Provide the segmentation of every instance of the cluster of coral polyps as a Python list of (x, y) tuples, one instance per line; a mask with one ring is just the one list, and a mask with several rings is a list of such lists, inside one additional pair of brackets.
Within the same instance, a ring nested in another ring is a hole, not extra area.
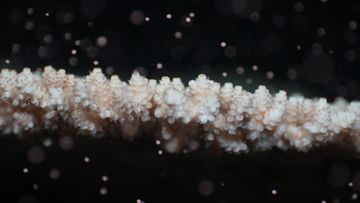
[(64, 70), (55, 70), (51, 67), (45, 67), (43, 72), (33, 72), (25, 67), (22, 72), (18, 73), (14, 70), (2, 69), (0, 76), (0, 129), (3, 134), (22, 134), (26, 132), (36, 132), (42, 130), (58, 130), (66, 128), (71, 128), (82, 134), (98, 135), (111, 134), (132, 137), (144, 132), (150, 132), (145, 134), (151, 136), (169, 152), (176, 152), (182, 150), (195, 150), (201, 142), (220, 147), (226, 151), (235, 153), (246, 152), (253, 149), (268, 149), (274, 147), (285, 149), (291, 148), (302, 150), (328, 143), (346, 143), (350, 147), (360, 149), (360, 102), (356, 101), (349, 103), (343, 100), (330, 104), (324, 98), (316, 99), (308, 99), (301, 97), (287, 97), (286, 92), (280, 91), (273, 96), (264, 86), (259, 86), (257, 90), (253, 93), (243, 90), (241, 86), (235, 86), (231, 83), (226, 83), (222, 86), (218, 83), (210, 80), (204, 75), (200, 75), (185, 86), (179, 78), (164, 77), (159, 81), (148, 79), (135, 72), (127, 83), (114, 74), (109, 80), (100, 69), (96, 68), (88, 75), (84, 77), (77, 77), (71, 74), (66, 74)]

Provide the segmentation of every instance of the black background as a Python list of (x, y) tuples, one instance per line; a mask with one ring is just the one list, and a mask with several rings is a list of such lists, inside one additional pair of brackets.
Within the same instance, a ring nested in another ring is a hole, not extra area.
[[(360, 50), (358, 21), (360, 14), (360, 1), (310, 0), (297, 1), (281, 0), (223, 0), (207, 1), (203, 0), (161, 1), (134, 0), (130, 1), (112, 0), (84, 0), (80, 1), (32, 0), (27, 1), (11, 0), (1, 0), (0, 5), (0, 67), (20, 70), (24, 67), (29, 67), (33, 70), (50, 64), (57, 68), (65, 68), (67, 72), (82, 75), (87, 74), (95, 65), (113, 71), (123, 79), (128, 79), (133, 71), (137, 70), (151, 78), (159, 78), (164, 75), (179, 76), (186, 81), (203, 72), (212, 79), (222, 82), (231, 81), (251, 91), (261, 84), (266, 84), (273, 92), (283, 88), (290, 93), (300, 93), (310, 97), (324, 97), (331, 101), (340, 96), (352, 101), (360, 98), (359, 79), (360, 74), (358, 54)], [(0, 139), (0, 202), (85, 202), (94, 201), (135, 202), (139, 199), (146, 202), (353, 202), (360, 200), (353, 200), (360, 188), (360, 164), (357, 153), (347, 149), (330, 146), (317, 149), (307, 153), (291, 151), (283, 152), (276, 149), (265, 152), (253, 152), (241, 155), (231, 155), (202, 149), (188, 154), (158, 154), (159, 147), (146, 134), (134, 141), (126, 141), (119, 137), (98, 138), (70, 135), (74, 140), (74, 147), (67, 152), (57, 145), (63, 134), (55, 131), (42, 134), (25, 136), (19, 139), (7, 135)], [(46, 158), (36, 165), (27, 159), (28, 150), (35, 146), (40, 147)], [(213, 185), (213, 192), (208, 196), (203, 196), (198, 187), (205, 180)], [(61, 176), (57, 179), (50, 178), (49, 171), (54, 168), (59, 169)], [(96, 41), (101, 35), (107, 38), (106, 46), (99, 46)], [(43, 141), (50, 138), (53, 142), (52, 147), (44, 147)], [(104, 186), (109, 192), (103, 196), (98, 192)], [(185, 21), (192, 11), (195, 15), (189, 23)], [(240, 66), (246, 71), (239, 75), (236, 70)], [(100, 179), (105, 174), (110, 179), (106, 183)], [(182, 36), (179, 40), (173, 35), (180, 31)], [(266, 78), (268, 72), (274, 73), (274, 78)], [(134, 25), (135, 13), (141, 14)], [(86, 156), (92, 160), (88, 163), (83, 162)], [(66, 33), (71, 33), (71, 38), (65, 39)], [(23, 168), (29, 168), (29, 173), (23, 173)], [(254, 64), (259, 68), (256, 72), (252, 69)], [(226, 42), (226, 47), (221, 47), (221, 42)], [(78, 51), (75, 55), (70, 52), (74, 49)], [(162, 64), (162, 69), (157, 68), (158, 63)], [(171, 13), (171, 20), (165, 17)], [(348, 186), (349, 181), (353, 183), (353, 187)], [(277, 194), (273, 195), (271, 190), (276, 190)], [(148, 22), (143, 17), (150, 17)], [(100, 64), (94, 65), (95, 59)]]

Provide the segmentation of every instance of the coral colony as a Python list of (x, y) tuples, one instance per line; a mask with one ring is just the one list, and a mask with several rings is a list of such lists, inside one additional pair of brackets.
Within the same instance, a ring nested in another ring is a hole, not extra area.
[(0, 128), (3, 133), (22, 135), (26, 132), (33, 133), (41, 130), (58, 131), (70, 129), (82, 134), (97, 136), (105, 134), (121, 135), (127, 138), (132, 138), (144, 132), (152, 132), (147, 134), (153, 136), (155, 141), (167, 151), (172, 153), (184, 150), (195, 150), (200, 144), (205, 142), (207, 146), (220, 147), (229, 152), (236, 153), (247, 152), (251, 150), (264, 150), (276, 147), (285, 150), (290, 148), (305, 151), (313, 147), (331, 143), (342, 143), (360, 150), (360, 102), (354, 101), (349, 103), (344, 100), (339, 100), (330, 105), (324, 98), (316, 99), (309, 99), (298, 96), (288, 97), (285, 91), (280, 91), (273, 96), (269, 92), (264, 86), (259, 86), (257, 90), (253, 93), (243, 90), (241, 86), (226, 83), (222, 86), (218, 83), (208, 79), (205, 75), (200, 75), (185, 86), (179, 78), (164, 77), (159, 81), (148, 79), (135, 72), (127, 83), (121, 80), (118, 75), (114, 75), (108, 80), (99, 68), (95, 68), (87, 77), (79, 77), (65, 73), (65, 70), (56, 70), (49, 66), (44, 68), (43, 72), (33, 72), (28, 68), (24, 68), (22, 72), (18, 73), (14, 70), (2, 69), (0, 76)]

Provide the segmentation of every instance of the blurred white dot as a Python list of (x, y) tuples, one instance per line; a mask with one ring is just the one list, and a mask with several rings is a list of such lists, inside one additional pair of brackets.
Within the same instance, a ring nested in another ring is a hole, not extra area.
[(28, 173), (29, 171), (29, 169), (27, 168), (23, 168), (23, 173)]
[(227, 77), (227, 72), (223, 72), (222, 75), (223, 77)]
[(246, 70), (242, 67), (240, 66), (236, 68), (236, 70), (237, 74), (242, 75), (245, 71)]
[(290, 68), (289, 70), (288, 68), (287, 74), (288, 78), (293, 80), (294, 79), (296, 78), (297, 74), (296, 70), (292, 68)]
[(79, 40), (75, 40), (75, 44), (76, 46), (80, 46), (81, 45), (81, 41)]
[(177, 39), (181, 39), (182, 37), (182, 33), (178, 31), (176, 32), (175, 33), (175, 38)]
[(51, 44), (53, 42), (53, 38), (50, 34), (46, 34), (45, 36), (44, 34), (43, 41), (47, 44)]
[(85, 163), (89, 163), (90, 162), (90, 158), (88, 157), (84, 157), (84, 161)]
[(113, 67), (111, 66), (110, 66), (106, 68), (105, 71), (107, 75), (112, 75), (114, 72), (115, 71)]
[(66, 33), (65, 32), (64, 37), (66, 40), (70, 40), (72, 38), (72, 34), (70, 33)]
[(52, 144), (52, 140), (49, 138), (48, 138), (43, 141), (43, 145), (46, 147), (50, 147)]
[(271, 192), (272, 195), (277, 195), (278, 194), (277, 190), (273, 189)]
[(12, 52), (14, 53), (18, 53), (20, 51), (21, 47), (18, 43), (14, 43), (11, 48)]
[(150, 21), (150, 18), (149, 17), (145, 17), (145, 21), (148, 21), (146, 22)]
[(198, 186), (198, 193), (199, 191), (200, 195), (205, 196), (209, 196), (213, 193), (215, 188), (214, 189), (214, 185), (212, 181), (208, 180), (204, 180), (200, 181), (200, 182)]
[(253, 71), (257, 71), (258, 70), (258, 66), (257, 65), (253, 65), (252, 68)]
[(322, 3), (326, 3), (328, 1), (326, 0), (320, 0)]
[(144, 12), (143, 12), (139, 10), (136, 10), (132, 12), (130, 16), (130, 20), (134, 25), (138, 26), (144, 23), (145, 19), (145, 15)]
[(321, 28), (318, 28), (317, 32), (319, 36), (324, 36), (326, 34), (326, 30), (324, 28), (320, 27)]
[(220, 45), (222, 47), (226, 47), (226, 42), (221, 42)]
[(161, 144), (160, 140), (156, 140), (156, 145), (160, 145)]
[(33, 30), (35, 25), (33, 21), (32, 20), (28, 20), (25, 24), (25, 29), (31, 31), (29, 30)]
[(103, 175), (101, 179), (102, 179), (103, 182), (107, 182), (109, 180), (108, 177), (109, 176)]
[(322, 200), (321, 203), (326, 203), (326, 201), (324, 200)]
[(170, 14), (166, 14), (166, 18), (169, 19), (173, 18), (172, 17), (172, 15)]
[(274, 75), (274, 74), (272, 71), (268, 71), (266, 74), (267, 79), (270, 79), (268, 80), (273, 79)]
[(358, 194), (357, 193), (353, 193), (351, 197), (352, 200), (354, 200), (358, 199)]
[(349, 23), (349, 28), (352, 30), (356, 30), (358, 25), (357, 26), (357, 22), (353, 20), (352, 19)]
[(77, 54), (77, 50), (73, 49), (72, 51), (71, 49), (71, 54), (76, 55)]
[(59, 170), (57, 169), (52, 169), (49, 173), (50, 178), (56, 180), (54, 179), (58, 179), (59, 178), (61, 174)]
[(195, 17), (195, 13), (191, 12), (189, 13), (189, 17), (194, 18)]
[(30, 148), (27, 153), (27, 157), (30, 163), (31, 162), (33, 164), (39, 164), (44, 161), (45, 155), (41, 147), (37, 146), (34, 146)]
[(99, 61), (95, 60), (93, 61), (93, 65), (97, 66), (98, 64), (99, 66)]
[(32, 186), (34, 190), (38, 190), (39, 188), (40, 187), (36, 184), (32, 184), (34, 185)]
[(162, 150), (158, 150), (158, 154), (161, 155), (163, 154), (163, 151)]
[(189, 23), (190, 21), (191, 23), (191, 18), (190, 17), (186, 17), (185, 20), (185, 22)]
[(5, 63), (8, 64), (10, 64), (10, 60), (9, 59), (5, 59)]
[(102, 195), (106, 195), (108, 192), (107, 188), (103, 187), (101, 189), (100, 187), (99, 193)]
[(47, 12), (46, 11), (45, 16), (49, 17), (47, 16), (50, 16), (49, 12)]
[(105, 36), (101, 36), (99, 37), (98, 37), (96, 42), (99, 47), (103, 47), (106, 46), (108, 41), (106, 37)]
[(353, 185), (352, 181), (351, 183), (350, 181), (348, 184), (349, 187), (352, 187)]
[(294, 5), (294, 10), (299, 13), (303, 11), (304, 9), (304, 4), (301, 2), (296, 2)]
[(34, 9), (32, 8), (28, 8), (27, 10), (27, 14), (30, 15), (32, 15), (34, 13)]
[(163, 68), (163, 64), (161, 63), (157, 63), (156, 65), (157, 69), (162, 69)]
[(302, 50), (301, 45), (298, 45), (296, 46), (297, 50), (301, 50), (301, 48)]
[(75, 56), (71, 57), (70, 56), (68, 63), (69, 61), (69, 65), (74, 66), (76, 66), (78, 64), (78, 60), (77, 57), (73, 57)]

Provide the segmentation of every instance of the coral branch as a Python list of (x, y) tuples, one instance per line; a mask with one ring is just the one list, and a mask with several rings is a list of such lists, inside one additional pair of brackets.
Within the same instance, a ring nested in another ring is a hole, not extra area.
[(159, 81), (144, 78), (135, 72), (128, 83), (120, 80), (115, 74), (110, 80), (103, 75), (100, 69), (94, 69), (87, 77), (77, 77), (73, 75), (67, 75), (64, 70), (55, 70), (51, 67), (45, 67), (43, 73), (32, 73), (27, 67), (20, 73), (6, 69), (2, 70), (0, 76), (0, 130), (4, 133), (21, 134), (25, 131), (35, 132), (41, 130), (56, 130), (60, 128), (72, 128), (83, 134), (99, 135), (105, 132), (110, 132), (131, 138), (142, 131), (151, 131), (153, 136), (170, 152), (176, 152), (185, 149), (192, 150), (197, 148), (201, 140), (223, 148), (227, 151), (237, 153), (246, 152), (252, 149), (266, 149), (277, 147), (282, 149), (295, 148), (299, 150), (307, 150), (313, 146), (317, 146), (331, 142), (336, 143), (345, 143), (360, 150), (360, 102), (356, 101), (349, 103), (343, 100), (330, 104), (324, 98), (316, 99), (308, 99), (301, 97), (288, 97), (283, 90), (272, 96), (264, 86), (260, 86), (253, 94), (242, 89), (242, 87), (227, 83), (223, 86), (200, 75), (185, 86), (179, 78), (171, 79), (165, 76)]

